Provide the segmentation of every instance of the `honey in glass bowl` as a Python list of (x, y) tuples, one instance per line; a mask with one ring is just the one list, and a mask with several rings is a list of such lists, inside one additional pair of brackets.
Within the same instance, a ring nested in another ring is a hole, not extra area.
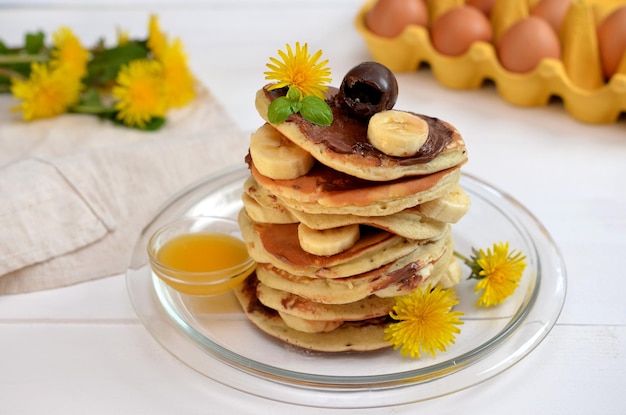
[(239, 229), (237, 223), (231, 219), (202, 216), (182, 219), (167, 225), (155, 232), (148, 244), (148, 252), (152, 269), (157, 276), (171, 287), (180, 292), (193, 295), (209, 295), (220, 294), (230, 290), (242, 282), (255, 268), (255, 263), (249, 256), (244, 242), (238, 237)]

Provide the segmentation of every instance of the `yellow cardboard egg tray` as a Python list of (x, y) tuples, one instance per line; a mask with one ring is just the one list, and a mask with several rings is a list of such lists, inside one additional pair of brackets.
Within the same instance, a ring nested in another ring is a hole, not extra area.
[[(617, 72), (606, 82), (602, 74), (596, 31), (597, 22), (617, 7), (626, 4), (626, 0), (573, 0), (560, 32), (561, 40), (565, 32), (570, 45), (566, 52), (563, 45), (562, 60), (544, 58), (533, 71), (521, 74), (507, 71), (500, 65), (493, 43), (474, 42), (464, 54), (459, 56), (448, 56), (438, 53), (431, 43), (427, 28), (414, 25), (406, 27), (401, 34), (393, 38), (380, 37), (368, 30), (365, 24), (365, 16), (376, 0), (370, 0), (362, 6), (356, 18), (355, 24), (374, 59), (395, 72), (416, 71), (422, 63), (426, 63), (439, 83), (452, 89), (478, 89), (487, 80), (492, 80), (502, 98), (512, 104), (525, 107), (546, 106), (553, 96), (560, 97), (566, 110), (575, 118), (584, 122), (596, 124), (616, 122), (622, 112), (626, 112), (626, 52), (622, 58)], [(538, 0), (497, 0), (491, 15), (495, 39), (505, 29), (519, 18), (528, 16), (530, 7)], [(430, 0), (429, 17), (430, 21), (451, 7), (463, 4), (463, 0)]]

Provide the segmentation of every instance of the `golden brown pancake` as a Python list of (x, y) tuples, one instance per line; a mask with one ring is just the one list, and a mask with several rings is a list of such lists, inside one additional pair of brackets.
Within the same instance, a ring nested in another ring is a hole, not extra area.
[(386, 297), (402, 295), (413, 290), (425, 282), (437, 284), (442, 273), (446, 271), (453, 252), (451, 237), (447, 237), (435, 242), (427, 244), (405, 256), (399, 259), (367, 272), (349, 277), (329, 279), (294, 275), (268, 264), (259, 264), (257, 268), (257, 278), (269, 287), (288, 292), (304, 297), (316, 302), (328, 304), (343, 304), (358, 301), (373, 294)]
[(344, 304), (328, 304), (318, 303), (297, 295), (269, 287), (259, 282), (257, 288), (257, 297), (261, 303), (268, 307), (284, 313), (304, 319), (320, 321), (355, 321), (364, 320), (376, 317), (384, 316), (390, 312), (396, 301), (392, 298), (383, 298), (375, 296), (370, 296), (355, 302)]
[(458, 184), (461, 172), (460, 165), (424, 176), (408, 177), (388, 182), (376, 182), (363, 180), (337, 172), (318, 162), (306, 175), (290, 180), (275, 180), (262, 175), (255, 169), (253, 160), (249, 160), (250, 170), (257, 184), (273, 195), (284, 205), (295, 210), (316, 214), (351, 214), (361, 216), (386, 216), (445, 195)]
[[(374, 228), (364, 227), (360, 238), (354, 246), (338, 254), (329, 256), (320, 256), (311, 254), (303, 250), (299, 244), (297, 224), (265, 224), (253, 223), (242, 208), (238, 218), (243, 237), (246, 242), (251, 257), (259, 263), (269, 263), (278, 268), (283, 269), (295, 275), (308, 276), (313, 276), (321, 278), (340, 278), (360, 274), (377, 268), (404, 256), (432, 240), (413, 241), (385, 231)], [(446, 236), (444, 231), (440, 238)]]
[(419, 206), (413, 208), (409, 208), (394, 214), (383, 216), (360, 216), (348, 214), (314, 214), (308, 213), (284, 206), (272, 195), (257, 184), (251, 175), (244, 184), (244, 193), (242, 197), (243, 205), (252, 221), (260, 223), (302, 223), (311, 228), (320, 230), (334, 228), (354, 224), (360, 224), (379, 228), (409, 239), (426, 239), (433, 238), (444, 232), (446, 224), (438, 219), (435, 214), (428, 217), (421, 213)]
[(384, 329), (391, 320), (388, 316), (353, 322), (346, 322), (334, 330), (324, 333), (308, 333), (291, 328), (283, 321), (278, 312), (261, 304), (256, 297), (256, 290), (257, 280), (254, 272), (245, 282), (237, 287), (234, 292), (249, 320), (262, 331), (271, 336), (290, 344), (306, 349), (323, 352), (371, 351), (390, 347), (389, 343), (384, 340)]
[[(389, 156), (377, 150), (369, 144), (367, 137), (367, 122), (349, 116), (331, 103), (337, 90), (330, 87), (328, 100), (331, 104), (334, 120), (329, 127), (321, 127), (308, 122), (298, 114), (293, 114), (284, 122), (272, 125), (290, 140), (305, 150), (322, 163), (337, 171), (366, 180), (375, 181), (389, 181), (408, 176), (429, 174), (463, 164), (467, 159), (467, 153), (464, 141), (456, 129), (448, 123), (438, 119), (417, 114), (428, 122), (431, 132), (428, 140), (423, 146), (425, 153), (410, 157), (397, 157)], [(265, 121), (269, 122), (267, 114), (270, 103), (281, 95), (276, 91), (269, 91), (266, 86), (257, 92), (255, 102), (258, 113)]]

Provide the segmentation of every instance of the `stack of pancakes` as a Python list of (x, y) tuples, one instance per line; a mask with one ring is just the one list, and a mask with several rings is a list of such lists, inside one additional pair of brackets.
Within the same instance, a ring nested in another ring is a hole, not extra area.
[[(329, 352), (374, 350), (390, 346), (384, 339), (384, 329), (390, 321), (389, 313), (395, 303), (395, 297), (407, 294), (424, 284), (450, 287), (459, 282), (461, 271), (453, 252), (450, 224), (459, 220), (469, 209), (469, 199), (459, 186), (460, 168), (467, 160), (465, 142), (453, 126), (438, 119), (415, 114), (410, 115), (422, 118), (428, 126), (428, 137), (417, 153), (406, 157), (389, 156), (369, 144), (367, 136), (368, 121), (353, 117), (333, 101), (338, 90), (331, 88), (327, 100), (333, 112), (333, 124), (323, 127), (310, 123), (295, 113), (282, 123), (270, 124), (267, 115), (269, 105), (282, 91), (269, 91), (267, 85), (256, 94), (256, 108), (266, 122), (251, 138), (251, 150), (246, 158), (251, 173), (244, 185), (243, 200), (244, 206), (239, 215), (239, 223), (250, 254), (258, 263), (257, 271), (234, 291), (249, 319), (264, 332), (286, 342), (306, 349)], [(289, 146), (310, 158), (310, 162), (297, 161), (302, 171), (283, 176), (282, 171), (291, 169), (284, 154), (276, 152), (274, 167), (267, 149), (253, 151), (253, 140), (269, 138), (285, 146)]]

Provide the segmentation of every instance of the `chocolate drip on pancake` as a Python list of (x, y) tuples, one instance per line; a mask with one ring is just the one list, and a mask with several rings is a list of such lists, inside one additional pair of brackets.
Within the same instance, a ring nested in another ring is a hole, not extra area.
[[(386, 155), (372, 146), (367, 139), (367, 121), (360, 120), (350, 116), (343, 108), (333, 102), (338, 90), (330, 86), (327, 101), (333, 113), (334, 121), (330, 126), (319, 126), (305, 120), (298, 114), (291, 115), (285, 122), (296, 123), (307, 139), (316, 144), (323, 144), (333, 151), (342, 154), (356, 154), (364, 158), (377, 160), (377, 164), (381, 164), (383, 159), (389, 159), (401, 166), (426, 163), (437, 157), (453, 139), (454, 131), (437, 118), (411, 113), (424, 119), (429, 124), (429, 134), (427, 139), (415, 156), (405, 157), (394, 157)], [(273, 100), (285, 94), (285, 89), (279, 89), (268, 91), (266, 86), (264, 90), (267, 97)]]

